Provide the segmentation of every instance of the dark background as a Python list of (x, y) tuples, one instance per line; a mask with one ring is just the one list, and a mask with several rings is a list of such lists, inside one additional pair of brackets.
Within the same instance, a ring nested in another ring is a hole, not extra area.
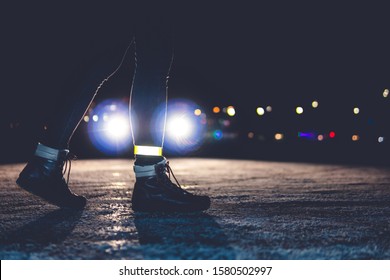
[[(389, 16), (385, 6), (372, 1), (364, 3), (333, 1), (236, 1), (229, 3), (222, 1), (179, 1), (169, 3), (171, 16), (175, 24), (175, 58), (170, 81), (170, 98), (183, 97), (191, 99), (210, 111), (212, 107), (234, 105), (237, 111), (231, 129), (240, 135), (235, 141), (207, 143), (194, 156), (246, 157), (268, 159), (334, 161), (388, 163), (390, 100), (382, 97), (383, 90), (390, 87)], [(19, 161), (28, 158), (39, 136), (37, 132), (58, 97), (60, 88), (74, 69), (83, 63), (85, 53), (108, 47), (118, 39), (132, 35), (132, 15), (135, 11), (132, 1), (108, 1), (97, 4), (92, 1), (67, 2), (31, 1), (2, 3), (0, 18), (1, 38), (1, 116), (0, 121), (2, 161)], [(118, 75), (98, 96), (98, 100), (113, 97), (128, 97), (133, 70), (133, 59), (129, 59)], [(337, 131), (336, 139), (322, 143), (298, 140), (292, 136), (302, 130)], [(72, 149), (83, 156), (103, 156), (89, 147), (81, 126), (72, 143)], [(249, 131), (271, 135), (277, 131), (283, 131), (291, 137), (280, 143), (270, 140), (259, 142), (246, 139)], [(273, 112), (262, 119), (256, 115), (256, 106), (273, 105)], [(352, 143), (351, 136), (355, 131), (362, 135), (360, 143)], [(297, 105), (305, 107), (305, 112), (301, 117), (294, 114)], [(321, 103), (315, 114), (309, 104), (316, 99)], [(358, 118), (351, 113), (354, 106), (362, 108)], [(379, 146), (376, 140), (380, 134), (388, 141)]]

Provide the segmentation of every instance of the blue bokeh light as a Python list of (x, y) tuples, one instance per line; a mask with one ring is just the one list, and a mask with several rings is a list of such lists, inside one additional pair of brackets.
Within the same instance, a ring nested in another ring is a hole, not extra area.
[(91, 116), (96, 116), (94, 121), (88, 122), (88, 134), (92, 144), (100, 151), (108, 155), (117, 155), (129, 149), (132, 143), (128, 108), (128, 104), (118, 99), (109, 99), (97, 105), (91, 113)]
[[(206, 126), (206, 114), (196, 115), (194, 112), (198, 109), (202, 109), (195, 103), (186, 99), (173, 99), (168, 102), (167, 109), (167, 117), (165, 129), (164, 150), (172, 154), (183, 155), (198, 150), (204, 142)], [(164, 104), (157, 108), (152, 121), (152, 132), (157, 142), (158, 140), (159, 134), (154, 132), (161, 130), (161, 118), (164, 118), (165, 114), (165, 104)]]
[(223, 137), (223, 132), (220, 130), (215, 130), (213, 133), (213, 135), (214, 139), (219, 140), (221, 140)]

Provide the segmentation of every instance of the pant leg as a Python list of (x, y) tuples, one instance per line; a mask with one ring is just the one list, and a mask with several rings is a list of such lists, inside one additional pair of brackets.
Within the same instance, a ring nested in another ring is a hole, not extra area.
[[(166, 116), (168, 76), (173, 57), (173, 42), (171, 18), (169, 12), (170, 6), (164, 1), (162, 1), (164, 6), (149, 8), (138, 13), (136, 19), (135, 41), (136, 65), (135, 76), (133, 82), (130, 99), (130, 114), (133, 140), (133, 144), (139, 146), (154, 146), (163, 147)], [(159, 119), (155, 119), (157, 108), (163, 108)]]
[(68, 83), (63, 87), (61, 97), (58, 103), (54, 108), (54, 111), (48, 123), (47, 129), (44, 133), (42, 142), (47, 145), (54, 148), (63, 149), (68, 147), (70, 139), (103, 83), (109, 79), (116, 71), (120, 66), (126, 54), (132, 51), (132, 47), (133, 37), (113, 46), (97, 55), (87, 63), (78, 69)]
[[(165, 116), (161, 118), (157, 126), (150, 124), (157, 106), (167, 103), (167, 86), (168, 74), (172, 60), (173, 46), (171, 16), (169, 12), (171, 5), (162, 0), (161, 3), (149, 6), (153, 3), (147, 1), (138, 7), (133, 15), (136, 28), (136, 69), (130, 99), (130, 113), (134, 112), (141, 123), (136, 126), (132, 124), (133, 142), (138, 145), (151, 145), (162, 146), (165, 126)], [(116, 70), (124, 57), (125, 53), (129, 51), (131, 39), (119, 43), (98, 55), (88, 63), (81, 67), (67, 85), (63, 88), (63, 92), (57, 106), (55, 106), (42, 140), (43, 143), (51, 147), (62, 149), (67, 148), (74, 132), (98, 91), (103, 82), (107, 80)], [(156, 130), (157, 137), (152, 135), (152, 130)]]

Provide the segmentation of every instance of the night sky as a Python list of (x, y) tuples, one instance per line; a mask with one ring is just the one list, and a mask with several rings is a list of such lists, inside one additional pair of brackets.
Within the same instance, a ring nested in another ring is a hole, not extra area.
[[(335, 122), (346, 111), (356, 104), (372, 104), (370, 109), (373, 113), (384, 89), (390, 87), (389, 15), (385, 6), (370, 2), (363, 3), (334, 1), (235, 1), (229, 4), (224, 1), (179, 1), (170, 8), (175, 24), (175, 59), (171, 73), (170, 88), (170, 97), (184, 97), (192, 99), (206, 107), (233, 105), (249, 119), (257, 106), (271, 104), (282, 111), (294, 110), (295, 106), (310, 104), (315, 98), (332, 113), (326, 117)], [(93, 1), (65, 2), (57, 3), (46, 1), (23, 1), (3, 4), (0, 13), (1, 43), (1, 124), (3, 128), (14, 120), (32, 126), (42, 120), (58, 97), (58, 88), (66, 81), (66, 77), (83, 61), (83, 54), (90, 49), (108, 47), (116, 38), (132, 36), (131, 15), (134, 11), (130, 1), (110, 1), (97, 5)], [(112, 96), (128, 96), (133, 71), (132, 58), (122, 71), (128, 71), (120, 86), (113, 86)]]

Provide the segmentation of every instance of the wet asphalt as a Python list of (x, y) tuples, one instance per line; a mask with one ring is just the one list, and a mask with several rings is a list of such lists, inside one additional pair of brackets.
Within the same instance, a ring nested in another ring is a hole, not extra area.
[(123, 159), (97, 160), (77, 160), (72, 165), (70, 184), (72, 190), (89, 198), (87, 206), (83, 211), (63, 210), (51, 205), (19, 188), (14, 182), (24, 164), (0, 164), (0, 259), (299, 259), (390, 259), (390, 167), (381, 167), (241, 160), (197, 159), (171, 159), (171, 166), (183, 187), (192, 192), (209, 195), (212, 200), (211, 208), (203, 213), (134, 213), (131, 209), (131, 194), (135, 179), (132, 170), (132, 161)]

